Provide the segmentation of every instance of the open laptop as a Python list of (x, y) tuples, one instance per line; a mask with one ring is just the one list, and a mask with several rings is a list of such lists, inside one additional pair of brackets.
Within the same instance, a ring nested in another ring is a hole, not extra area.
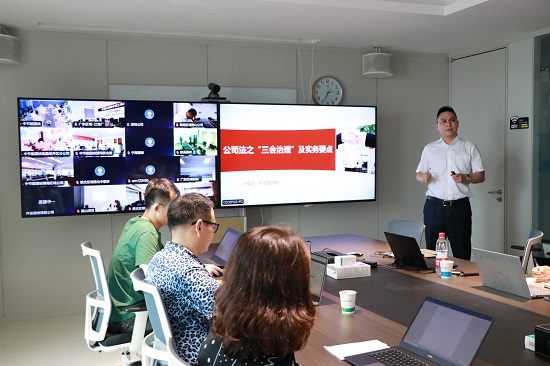
[(483, 286), (512, 294), (529, 299), (550, 296), (550, 289), (544, 287), (544, 285), (535, 283), (533, 278), (526, 278), (522, 267), (520, 257), (477, 248), (472, 248), (473, 256), (477, 266), (481, 281)]
[(384, 232), (385, 235), (395, 259), (395, 264), (401, 266), (407, 266), (423, 270), (435, 269), (435, 258), (425, 258), (415, 238), (393, 233)]
[(313, 302), (315, 306), (319, 305), (322, 295), (325, 279), (326, 271), (328, 260), (325, 256), (322, 256), (315, 253), (311, 253), (310, 276), (310, 291)]
[(399, 346), (351, 356), (343, 358), (349, 363), (356, 366), (375, 366), (392, 365), (392, 363), (380, 363), (382, 358), (400, 353), (412, 358), (412, 360), (404, 360), (403, 365), (416, 365), (415, 361), (428, 365), (465, 366), (470, 365), (482, 344), (493, 322), (493, 317), (479, 313), (448, 303), (433, 298), (427, 297), (424, 301), (400, 343)]
[(207, 257), (199, 258), (203, 264), (213, 264), (223, 269), (225, 265), (237, 243), (238, 240), (243, 233), (232, 228), (228, 228), (221, 240), (215, 252), (211, 257)]

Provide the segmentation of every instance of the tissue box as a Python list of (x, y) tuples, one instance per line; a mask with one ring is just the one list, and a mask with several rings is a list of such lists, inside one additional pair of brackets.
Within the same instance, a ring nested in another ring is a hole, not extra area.
[(337, 279), (354, 278), (362, 277), (366, 277), (371, 275), (371, 266), (367, 264), (361, 262), (357, 262), (352, 265), (344, 266), (333, 264), (327, 264), (327, 276)]
[(356, 263), (356, 256), (354, 255), (344, 255), (342, 256), (335, 256), (334, 259), (334, 263), (335, 265), (344, 266), (348, 266), (352, 265)]
[(526, 335), (525, 338), (525, 348), (530, 350), (535, 351), (535, 335), (533, 334), (529, 335)]

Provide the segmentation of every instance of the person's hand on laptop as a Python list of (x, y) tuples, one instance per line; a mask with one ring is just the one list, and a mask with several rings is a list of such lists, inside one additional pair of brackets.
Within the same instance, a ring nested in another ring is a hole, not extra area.
[(550, 266), (534, 266), (532, 270), (532, 274), (536, 281), (537, 282), (543, 282), (550, 281)]
[(222, 273), (222, 268), (219, 267), (213, 264), (204, 264), (205, 267), (212, 276), (217, 277), (215, 276), (220, 276)]

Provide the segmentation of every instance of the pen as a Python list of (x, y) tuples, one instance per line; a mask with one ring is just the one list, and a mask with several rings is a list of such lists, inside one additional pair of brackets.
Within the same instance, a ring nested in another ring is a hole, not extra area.
[(539, 274), (542, 275), (542, 273), (540, 269), (540, 267), (536, 259), (533, 256), (533, 262), (534, 260), (535, 267)]

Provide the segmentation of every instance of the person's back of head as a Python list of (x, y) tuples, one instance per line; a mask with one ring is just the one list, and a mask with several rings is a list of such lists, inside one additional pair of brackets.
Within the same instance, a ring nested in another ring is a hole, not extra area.
[(164, 178), (154, 179), (150, 180), (146, 187), (144, 196), (145, 200), (145, 205), (146, 209), (152, 207), (155, 203), (168, 204), (172, 200), (173, 196), (179, 196), (180, 192), (174, 183), (168, 179)]
[(276, 226), (252, 228), (241, 236), (224, 270), (224, 283), (216, 294), (216, 302), (218, 306), (218, 312), (213, 324), (212, 331), (223, 339), (225, 354), (242, 361), (263, 355), (282, 357), (288, 357), (305, 346), (314, 322), (315, 311), (309, 290), (310, 276), (310, 260), (309, 251), (303, 240), (289, 228)]

